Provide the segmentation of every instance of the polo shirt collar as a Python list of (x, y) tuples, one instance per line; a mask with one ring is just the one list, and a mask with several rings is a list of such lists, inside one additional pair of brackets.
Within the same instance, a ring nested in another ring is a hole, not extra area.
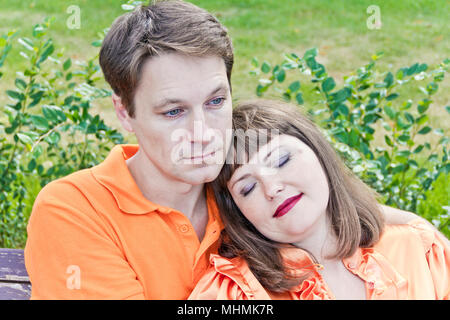
[(135, 214), (145, 214), (159, 209), (160, 207), (145, 198), (137, 185), (128, 168), (125, 161), (133, 156), (138, 151), (139, 147), (138, 145), (116, 145), (110, 152), (106, 159), (101, 163), (91, 169), (96, 180), (107, 189), (110, 191), (116, 201), (119, 208), (126, 213)]
[[(139, 150), (139, 145), (124, 144), (114, 146), (105, 160), (101, 163), (91, 169), (94, 178), (103, 186), (111, 192), (118, 206), (123, 212), (131, 214), (146, 214), (157, 210), (163, 213), (169, 213), (176, 210), (169, 207), (162, 206), (154, 203), (145, 198), (137, 185), (126, 164), (126, 160), (132, 157)], [(224, 228), (220, 221), (217, 205), (215, 201), (213, 192), (211, 187), (206, 186), (208, 211), (210, 217), (219, 222), (220, 227)]]

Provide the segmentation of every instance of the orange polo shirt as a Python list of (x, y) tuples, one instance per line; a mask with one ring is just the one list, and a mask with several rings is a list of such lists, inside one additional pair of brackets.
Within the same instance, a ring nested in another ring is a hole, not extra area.
[(152, 203), (143, 196), (127, 167), (125, 160), (133, 156), (138, 150), (138, 145), (118, 145), (113, 148), (104, 162), (92, 168), (79, 171), (50, 183), (43, 188), (36, 199), (27, 229), (28, 237), (25, 249), (25, 263), (32, 285), (31, 299), (186, 299), (209, 264), (209, 253), (217, 252), (218, 239), (222, 226), (212, 191), (207, 187), (207, 202), (209, 219), (204, 237), (200, 242), (189, 220), (179, 211)]

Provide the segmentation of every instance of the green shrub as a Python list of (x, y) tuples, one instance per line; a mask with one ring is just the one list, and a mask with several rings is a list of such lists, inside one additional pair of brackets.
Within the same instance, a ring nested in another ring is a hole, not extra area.
[[(27, 68), (16, 72), (15, 87), (5, 91), (12, 102), (1, 107), (0, 128), (0, 247), (23, 247), (26, 240), (26, 226), (33, 201), (40, 188), (50, 181), (67, 175), (77, 170), (94, 166), (104, 159), (111, 147), (115, 144), (124, 142), (122, 135), (106, 125), (99, 115), (92, 115), (92, 107), (95, 99), (111, 96), (111, 91), (95, 87), (100, 78), (99, 67), (96, 63), (97, 56), (85, 62), (78, 62), (76, 67), (70, 58), (64, 58), (61, 52), (56, 53), (56, 46), (47, 34), (51, 19), (46, 19), (43, 23), (34, 26), (31, 36), (18, 38), (17, 43), (24, 49), (19, 53), (27, 62)], [(0, 38), (0, 69), (7, 60), (5, 59), (13, 44), (13, 40), (18, 33), (11, 32)], [(95, 41), (94, 45), (98, 46), (102, 41)]]
[[(449, 66), (449, 58), (433, 68), (425, 64), (416, 63), (408, 67), (401, 68), (394, 73), (380, 71), (376, 62), (381, 57), (382, 53), (373, 56), (370, 62), (344, 78), (343, 86), (338, 86), (333, 78), (329, 76), (324, 66), (316, 61), (317, 49), (310, 49), (301, 57), (295, 54), (286, 54), (283, 62), (273, 66), (268, 62), (259, 63), (255, 57), (252, 61), (253, 69), (250, 74), (261, 77), (255, 91), (258, 96), (265, 94), (270, 88), (287, 101), (295, 100), (298, 104), (306, 106), (313, 120), (320, 124), (328, 138), (345, 160), (348, 166), (369, 185), (380, 194), (385, 204), (421, 214), (431, 221), (446, 235), (450, 236), (449, 222), (449, 212), (448, 176), (450, 169), (448, 144), (450, 136), (441, 128), (433, 128), (428, 120), (430, 107)], [(447, 184), (444, 190), (436, 190), (444, 193), (440, 203), (431, 203), (433, 208), (429, 207), (426, 200), (440, 175)], [(422, 96), (416, 103), (409, 97), (402, 98), (404, 91), (408, 93), (419, 90)], [(382, 142), (374, 143), (377, 135), (382, 138)], [(446, 116), (450, 113), (450, 106), (446, 106)], [(293, 81), (286, 81), (287, 77), (292, 75)], [(434, 143), (430, 138), (431, 134), (436, 136)], [(300, 84), (307, 79), (307, 85)]]

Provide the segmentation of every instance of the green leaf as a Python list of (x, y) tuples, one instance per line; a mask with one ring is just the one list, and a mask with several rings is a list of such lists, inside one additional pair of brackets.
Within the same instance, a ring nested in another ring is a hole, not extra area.
[(422, 145), (420, 145), (414, 149), (413, 153), (417, 154), (418, 153), (419, 153), (423, 150), (424, 146)]
[(385, 100), (390, 101), (396, 99), (399, 95), (400, 94), (394, 93), (391, 94), (385, 98), (387, 99)]
[(36, 127), (37, 129), (42, 130), (48, 130), (49, 128), (48, 121), (44, 117), (37, 115), (32, 115), (30, 118), (32, 122)]
[(70, 68), (72, 63), (70, 58), (69, 58), (64, 62), (63, 66), (63, 70), (66, 71)]
[(389, 72), (388, 73), (384, 79), (383, 81), (386, 85), (386, 89), (387, 88), (391, 87), (394, 81), (393, 73)]
[(388, 146), (393, 147), (394, 145), (392, 141), (389, 137), (390, 136), (385, 135), (384, 138), (385, 136), (385, 141)]
[(300, 81), (296, 81), (292, 82), (289, 86), (290, 87), (288, 87), (291, 92), (292, 93), (293, 93), (299, 90), (301, 86), (300, 83)]
[(333, 78), (332, 77), (328, 77), (322, 84), (322, 90), (327, 93), (334, 89), (336, 85), (336, 84)]
[(427, 85), (426, 90), (427, 91), (429, 95), (431, 95), (437, 92), (438, 88), (438, 84), (435, 83), (435, 82), (431, 82)]
[(412, 100), (407, 100), (409, 101), (406, 101), (402, 104), (401, 109), (401, 110), (405, 110), (409, 109), (412, 105)]
[(271, 68), (270, 64), (265, 61), (264, 61), (261, 67), (261, 71), (264, 73), (269, 73), (271, 69)]
[(23, 91), (24, 90), (26, 89), (27, 85), (25, 81), (19, 78), (16, 78), (15, 80), (15, 84), (18, 89)]
[(431, 127), (427, 126), (425, 127), (423, 127), (418, 133), (418, 134), (422, 134), (423, 135), (428, 133), (432, 130)]
[(419, 113), (423, 113), (427, 111), (432, 101), (428, 99), (423, 99), (425, 100), (420, 101), (418, 105), (418, 109)]
[(298, 94), (297, 92), (296, 99), (297, 103), (301, 105), (305, 104), (304, 103), (303, 96), (302, 98), (302, 94), (300, 91)]
[(318, 53), (318, 49), (316, 48), (312, 48), (308, 50), (307, 50), (304, 55), (303, 58), (304, 60), (308, 60), (307, 59), (316, 57)]
[(427, 70), (428, 66), (427, 64), (423, 63), (424, 64), (420, 64), (417, 69), (416, 71), (419, 72), (417, 73), (423, 72)]
[(63, 111), (60, 107), (52, 105), (43, 105), (42, 108), (42, 112), (49, 122), (50, 121), (54, 122), (65, 121), (67, 118)]
[(21, 141), (23, 144), (31, 146), (33, 143), (32, 139), (27, 135), (20, 133), (16, 133), (16, 135), (20, 142)]
[(414, 118), (410, 113), (406, 112), (405, 111), (404, 115), (407, 121), (411, 123), (414, 123)]
[(251, 61), (251, 65), (256, 68), (260, 67), (259, 66), (259, 62), (257, 58), (255, 57), (253, 57)]
[(26, 38), (20, 38), (19, 37), (18, 42), (28, 50), (34, 52), (34, 45), (32, 41)]
[(426, 115), (419, 116), (421, 117), (416, 118), (416, 120), (415, 120), (418, 125), (422, 125), (426, 123), (427, 122), (429, 118), (428, 115), (424, 114)]
[(276, 77), (276, 79), (281, 83), (285, 80), (286, 74), (284, 70), (285, 69), (281, 69), (277, 72)]
[(410, 67), (409, 67), (407, 71), (407, 75), (410, 76), (417, 72), (419, 65), (420, 64), (416, 63), (414, 64)]
[(34, 148), (33, 153), (34, 158), (38, 158), (43, 152), (43, 149), (41, 145), (38, 145)]
[(27, 168), (28, 166), (28, 171), (30, 171), (30, 172), (34, 170), (35, 169), (37, 164), (35, 159), (34, 158), (30, 160), (30, 163), (29, 161)]
[(349, 108), (344, 104), (341, 104), (337, 107), (337, 111), (341, 114), (345, 116), (348, 116), (349, 112)]
[(50, 44), (44, 51), (41, 55), (39, 59), (36, 64), (39, 65), (43, 62), (54, 52), (54, 48), (53, 44)]
[(97, 41), (93, 41), (91, 44), (92, 46), (97, 47), (101, 47), (102, 43), (102, 40), (95, 40)]
[(386, 105), (385, 107), (384, 105), (384, 110), (386, 114), (387, 114), (389, 118), (393, 120), (396, 116), (396, 112), (390, 107)]
[(55, 131), (52, 131), (46, 138), (45, 140), (51, 144), (56, 144), (60, 141), (61, 137), (59, 133)]
[(403, 134), (399, 136), (398, 139), (399, 141), (406, 142), (410, 139), (410, 136), (407, 134)]
[(16, 100), (17, 100), (21, 101), (25, 99), (25, 96), (23, 94), (13, 90), (6, 90), (6, 94), (10, 97)]

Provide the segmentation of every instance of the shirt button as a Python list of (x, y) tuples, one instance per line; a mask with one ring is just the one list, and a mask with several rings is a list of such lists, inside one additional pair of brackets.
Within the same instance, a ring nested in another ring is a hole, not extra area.
[(180, 232), (185, 233), (189, 231), (189, 226), (185, 224), (181, 225), (179, 228)]
[(357, 265), (353, 262), (350, 262), (348, 265), (348, 266), (350, 269), (354, 269), (356, 266)]

